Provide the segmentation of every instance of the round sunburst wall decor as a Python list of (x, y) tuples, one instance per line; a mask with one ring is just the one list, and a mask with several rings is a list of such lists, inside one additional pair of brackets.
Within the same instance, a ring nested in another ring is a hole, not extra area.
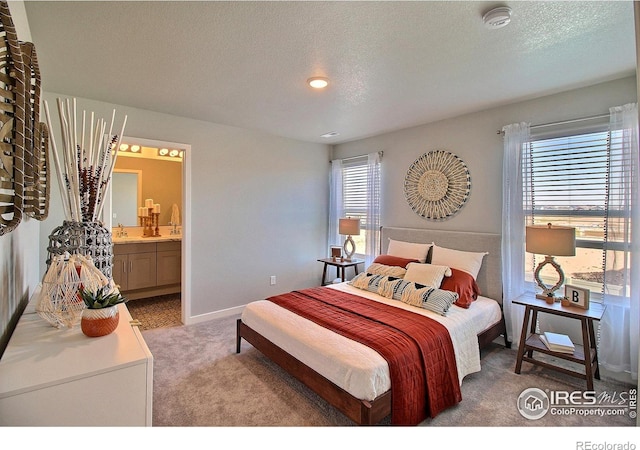
[(404, 184), (405, 198), (415, 213), (427, 219), (434, 220), (445, 220), (453, 216), (462, 208), (470, 194), (470, 175), (466, 164), (457, 156), (447, 151), (437, 150), (423, 154), (411, 165), (406, 175)]

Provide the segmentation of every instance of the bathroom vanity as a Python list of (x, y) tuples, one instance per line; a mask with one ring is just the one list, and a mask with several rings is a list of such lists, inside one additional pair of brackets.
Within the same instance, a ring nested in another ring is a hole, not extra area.
[(166, 237), (129, 237), (121, 239), (113, 238), (113, 281), (120, 286), (120, 290), (127, 299), (131, 300), (181, 292), (181, 238), (177, 236), (170, 236)]

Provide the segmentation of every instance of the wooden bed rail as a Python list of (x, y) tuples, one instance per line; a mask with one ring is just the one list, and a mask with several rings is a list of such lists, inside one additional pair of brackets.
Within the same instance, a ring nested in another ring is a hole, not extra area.
[(357, 424), (362, 425), (375, 425), (391, 413), (391, 391), (386, 392), (372, 401), (364, 401), (356, 398), (295, 358), (256, 332), (238, 319), (237, 326), (236, 353), (241, 353), (241, 339), (243, 338), (271, 360), (277, 364), (285, 371), (293, 376)]

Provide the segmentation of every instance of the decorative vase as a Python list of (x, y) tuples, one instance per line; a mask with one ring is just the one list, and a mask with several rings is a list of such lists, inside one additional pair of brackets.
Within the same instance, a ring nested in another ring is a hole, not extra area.
[(91, 257), (95, 266), (109, 279), (112, 279), (112, 271), (113, 249), (111, 232), (99, 222), (85, 222), (67, 221), (65, 220), (62, 225), (54, 229), (49, 236), (47, 267), (49, 267), (53, 256), (67, 253), (72, 254), (79, 254)]
[(117, 328), (119, 321), (119, 314), (118, 305), (108, 307), (99, 309), (84, 309), (82, 313), (81, 324), (81, 329), (84, 334), (89, 337), (98, 337), (107, 335), (113, 332)]

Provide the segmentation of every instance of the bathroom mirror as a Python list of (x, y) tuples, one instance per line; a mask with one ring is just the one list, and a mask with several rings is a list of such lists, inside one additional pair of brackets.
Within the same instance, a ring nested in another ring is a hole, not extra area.
[(143, 204), (142, 197), (142, 170), (122, 169), (114, 169), (112, 176), (112, 223), (114, 227), (121, 223), (124, 226), (138, 226), (138, 207)]
[(110, 219), (110, 227), (115, 228), (119, 223), (130, 228), (140, 226), (138, 216), (139, 208), (144, 206), (147, 199), (151, 199), (153, 203), (162, 206), (158, 222), (159, 226), (168, 226), (175, 215), (173, 211), (182, 211), (182, 159), (168, 156), (160, 156), (158, 148), (147, 147), (143, 145), (140, 152), (133, 154), (124, 151), (120, 152), (115, 165), (111, 186), (112, 192), (111, 210), (104, 209)]

